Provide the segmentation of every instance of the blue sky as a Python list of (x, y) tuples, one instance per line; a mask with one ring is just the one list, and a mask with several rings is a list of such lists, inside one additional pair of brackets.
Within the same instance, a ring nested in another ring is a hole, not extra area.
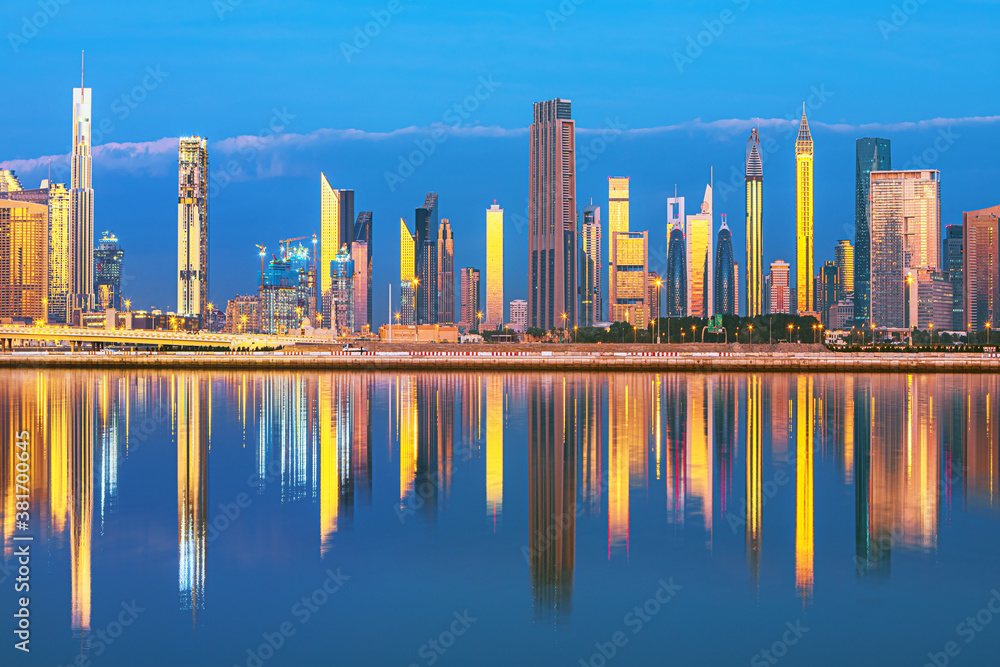
[[(126, 250), (126, 292), (136, 305), (175, 308), (176, 137), (190, 133), (209, 136), (215, 189), (211, 205), (210, 296), (217, 303), (255, 286), (256, 242), (276, 250), (278, 238), (309, 235), (318, 228), (320, 170), (338, 187), (355, 188), (357, 210), (374, 210), (376, 320), (386, 318), (388, 284), (398, 278), (398, 217), (410, 219), (428, 190), (440, 192), (441, 216), (451, 218), (456, 240), (456, 266), (485, 267), (485, 209), (496, 199), (507, 211), (506, 298), (525, 297), (527, 237), (516, 216), (526, 212), (528, 138), (532, 102), (559, 96), (573, 100), (581, 155), (590, 154), (578, 177), (578, 201), (607, 206), (607, 176), (632, 177), (632, 228), (650, 230), (652, 268), (665, 259), (665, 198), (675, 190), (697, 203), (714, 165), (717, 185), (716, 213), (727, 213), (741, 257), (743, 218), (742, 182), (728, 195), (723, 186), (742, 165), (746, 138), (758, 118), (763, 140), (776, 140), (765, 164), (765, 259), (793, 259), (793, 145), (785, 118), (796, 117), (807, 99), (816, 147), (816, 264), (831, 258), (834, 241), (854, 234), (854, 139), (881, 135), (893, 140), (893, 167), (920, 163), (942, 170), (943, 222), (960, 222), (961, 211), (999, 203), (1000, 91), (997, 86), (1000, 3), (986, 0), (802, 3), (775, 0), (506, 2), (498, 9), (457, 2), (297, 2), (279, 7), (263, 0), (177, 0), (167, 3), (67, 0), (6, 0), (0, 8), (5, 91), (0, 109), (0, 166), (14, 169), (29, 188), (46, 175), (50, 156), (54, 176), (63, 181), (71, 126), (71, 88), (79, 82), (79, 51), (87, 51), (86, 85), (94, 89), (95, 145), (96, 228), (114, 230)], [(420, 151), (413, 173), (399, 167)], [(434, 125), (444, 126), (437, 143), (431, 139)], [(386, 173), (406, 174), (402, 184)], [(466, 102), (461, 118), (452, 108)]]

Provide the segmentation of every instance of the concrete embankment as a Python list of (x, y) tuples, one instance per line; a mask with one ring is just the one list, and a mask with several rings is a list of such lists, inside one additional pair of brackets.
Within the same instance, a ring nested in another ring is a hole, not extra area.
[(1000, 373), (1000, 356), (980, 354), (819, 353), (815, 352), (776, 353), (754, 352), (571, 352), (442, 351), (368, 351), (359, 356), (337, 351), (292, 351), (245, 354), (205, 353), (112, 354), (100, 353), (32, 353), (21, 351), (0, 355), (0, 368), (176, 369), (381, 371), (447, 371), (600, 372), (825, 372), (848, 373), (864, 372), (973, 373)]

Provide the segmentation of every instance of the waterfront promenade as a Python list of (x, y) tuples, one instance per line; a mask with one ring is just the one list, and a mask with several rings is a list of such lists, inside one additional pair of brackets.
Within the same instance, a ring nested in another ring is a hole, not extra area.
[(275, 351), (241, 352), (219, 351), (177, 352), (122, 352), (116, 351), (74, 352), (40, 348), (16, 348), (0, 355), (0, 368), (179, 368), (279, 370), (302, 369), (329, 370), (516, 371), (529, 372), (566, 371), (590, 372), (595, 371), (829, 372), (939, 372), (1000, 373), (1000, 354), (927, 352), (913, 354), (868, 352), (836, 353), (817, 345), (671, 345), (464, 345), (372, 344), (361, 351), (344, 351), (338, 346), (294, 346)]

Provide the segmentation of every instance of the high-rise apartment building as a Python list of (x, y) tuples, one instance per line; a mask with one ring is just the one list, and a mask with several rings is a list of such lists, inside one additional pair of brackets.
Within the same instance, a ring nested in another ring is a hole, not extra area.
[(626, 322), (638, 328), (645, 328), (649, 320), (649, 313), (646, 301), (648, 296), (648, 232), (615, 232), (610, 235), (613, 261), (612, 266), (612, 281), (610, 285), (611, 318), (613, 322)]
[(532, 125), (530, 129), (529, 176), (529, 252), (528, 286), (529, 326), (544, 329), (562, 328), (564, 322), (571, 327), (577, 324), (577, 294), (576, 187), (575, 128), (569, 100), (556, 99), (534, 104)]
[(708, 317), (712, 316), (714, 295), (713, 242), (712, 186), (708, 185), (700, 214), (686, 216), (686, 262), (688, 271), (687, 284), (688, 295), (687, 302), (687, 315), (693, 317)]
[(796, 158), (796, 276), (797, 312), (814, 312), (815, 300), (813, 292), (814, 260), (813, 238), (814, 226), (814, 180), (813, 175), (814, 147), (805, 112), (805, 105), (803, 105), (803, 113), (795, 146)]
[(527, 325), (528, 309), (528, 305), (526, 300), (514, 300), (509, 303), (510, 313), (510, 324), (516, 327), (520, 327), (523, 332)]
[(113, 233), (104, 231), (98, 245), (94, 252), (95, 293), (98, 309), (105, 310), (111, 308), (121, 310), (123, 301), (121, 281), (124, 256), (124, 252)]
[(714, 313), (722, 315), (736, 315), (738, 299), (736, 266), (731, 231), (728, 227), (727, 217), (723, 215), (717, 238), (715, 254), (714, 299)]
[(790, 265), (782, 260), (776, 260), (770, 264), (769, 284), (770, 300), (769, 314), (791, 314), (790, 275)]
[(763, 283), (765, 275), (764, 267), (762, 214), (763, 186), (763, 170), (758, 128), (753, 128), (747, 145), (745, 169), (746, 253), (746, 316), (753, 317), (763, 314), (765, 308)]
[(33, 322), (47, 322), (48, 236), (48, 206), (36, 203), (0, 199), (0, 317), (21, 318)]
[(438, 273), (437, 235), (439, 223), (438, 194), (428, 193), (422, 206), (415, 208), (415, 268), (417, 280), (417, 288), (415, 294), (415, 320), (417, 325), (438, 324), (438, 298), (439, 294)]
[(966, 325), (964, 314), (964, 260), (963, 225), (946, 225), (942, 251), (942, 269), (948, 273), (952, 283), (953, 301), (953, 316), (952, 331), (965, 331)]
[[(688, 278), (687, 265), (687, 254), (683, 223), (675, 221), (669, 225), (668, 244), (668, 251), (666, 283), (666, 306), (664, 310), (666, 317), (687, 317), (688, 297), (688, 291), (687, 282)], [(681, 202), (681, 210), (683, 210), (683, 202)]]
[(471, 267), (467, 267), (460, 270), (461, 312), (461, 323), (466, 330), (479, 332), (481, 311), (480, 304), (480, 270)]
[[(608, 177), (609, 187), (608, 226), (609, 240), (613, 233), (630, 230), (629, 212), (630, 213), (629, 177)], [(614, 259), (611, 253), (611, 248), (609, 243), (609, 260), (608, 264), (610, 280)]]
[(581, 290), (580, 326), (591, 327), (602, 317), (602, 269), (601, 264), (602, 236), (600, 207), (591, 205), (584, 208), (581, 230), (580, 274)]
[(831, 307), (835, 306), (841, 299), (842, 290), (841, 285), (840, 268), (835, 261), (830, 260), (825, 262), (821, 268), (818, 278), (818, 288), (816, 292), (816, 301), (822, 324), (826, 327), (830, 326), (829, 312)]
[(873, 138), (861, 138), (856, 141), (856, 205), (854, 259), (854, 319), (864, 322), (871, 322), (871, 236), (869, 219), (871, 171), (891, 171), (891, 143), (889, 139)]
[(333, 300), (334, 323), (339, 337), (357, 330), (354, 318), (355, 307), (354, 290), (354, 262), (346, 244), (335, 257), (331, 268)]
[(415, 273), (416, 240), (407, 226), (405, 219), (400, 218), (400, 290), (401, 298), (398, 322), (403, 325), (415, 325), (415, 292), (419, 287)]
[(504, 324), (504, 247), (504, 210), (495, 203), (487, 211), (486, 234), (487, 264), (487, 289), (485, 322), (488, 329), (502, 329)]
[(1000, 283), (997, 278), (1000, 259), (1000, 205), (982, 210), (963, 212), (964, 253), (963, 278), (964, 315), (965, 325), (962, 329), (971, 332), (979, 332), (984, 330), (988, 321), (992, 328), (996, 327), (1000, 313)]
[(333, 304), (333, 291), (332, 264), (340, 250), (346, 244), (349, 248), (354, 239), (354, 190), (332, 188), (325, 174), (321, 172), (321, 210), (320, 233), (320, 309), (324, 326), (330, 328), (334, 327)]
[(437, 322), (443, 324), (452, 324), (456, 323), (455, 312), (455, 283), (454, 260), (454, 240), (449, 218), (441, 219), (438, 230), (437, 247), (437, 275), (438, 291)]
[(226, 322), (223, 332), (232, 334), (255, 333), (259, 331), (259, 316), (260, 295), (240, 295), (228, 301), (226, 309)]
[(0, 170), (0, 193), (15, 192), (23, 189), (19, 180), (13, 170)]
[(94, 193), (92, 185), (91, 129), (92, 121), (92, 89), (84, 88), (81, 75), (81, 87), (73, 89), (73, 134), (71, 160), (69, 242), (70, 302), (69, 310), (88, 312), (94, 305), (93, 283), (94, 213)]
[(268, 263), (261, 278), (259, 289), (259, 324), (261, 334), (282, 335), (300, 326), (302, 317), (299, 305), (299, 294), (296, 282), (297, 276), (290, 261), (286, 259), (274, 259)]
[(373, 293), (372, 289), (373, 267), (373, 213), (369, 211), (363, 211), (358, 214), (354, 228), (353, 241), (366, 243), (366, 256), (367, 266), (361, 267), (356, 260), (355, 265), (356, 274), (362, 274), (366, 279), (366, 284), (355, 283), (355, 302), (362, 302), (366, 311), (364, 318), (356, 317), (360, 332), (364, 325), (372, 326), (373, 322), (372, 299)]
[(834, 260), (839, 272), (840, 286), (837, 301), (853, 298), (855, 287), (854, 269), (855, 261), (855, 254), (854, 249), (849, 240), (839, 240), (834, 250)]
[(197, 136), (181, 137), (179, 146), (178, 215), (178, 264), (177, 309), (178, 314), (199, 316), (208, 314), (208, 282), (209, 182), (210, 178), (207, 139)]
[(871, 317), (877, 327), (904, 328), (906, 324), (903, 284), (907, 269), (937, 270), (939, 266), (940, 238), (940, 172), (933, 170), (871, 172), (869, 216)]
[(663, 282), (661, 277), (656, 271), (649, 271), (647, 278), (647, 295), (646, 302), (648, 313), (648, 318), (650, 322), (654, 322), (660, 318), (661, 298), (661, 294)]
[(363, 241), (354, 241), (351, 245), (350, 256), (353, 267), (353, 283), (351, 288), (353, 300), (353, 330), (362, 333), (371, 333), (372, 324), (369, 315), (371, 277), (369, 272), (371, 265), (371, 261), (368, 244)]

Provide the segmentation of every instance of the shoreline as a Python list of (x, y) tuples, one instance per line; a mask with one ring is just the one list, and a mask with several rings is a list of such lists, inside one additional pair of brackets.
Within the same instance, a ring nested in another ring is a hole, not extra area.
[(467, 351), (441, 351), (429, 349), (409, 352), (367, 352), (362, 356), (336, 351), (296, 351), (249, 353), (188, 352), (144, 354), (68, 353), (33, 353), (22, 351), (0, 355), (0, 368), (11, 369), (49, 368), (188, 369), (382, 371), (402, 369), (443, 372), (490, 371), (522, 371), (532, 373), (552, 371), (592, 372), (646, 372), (655, 371), (706, 372), (828, 372), (1000, 373), (1000, 355), (977, 353), (850, 353), (790, 352), (786, 353), (738, 352), (628, 352), (609, 351), (600, 353), (566, 352), (555, 350), (541, 352)]

